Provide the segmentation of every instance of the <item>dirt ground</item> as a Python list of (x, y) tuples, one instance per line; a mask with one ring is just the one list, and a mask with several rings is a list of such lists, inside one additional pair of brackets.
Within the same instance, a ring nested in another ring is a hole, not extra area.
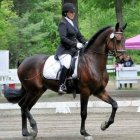
[[(115, 122), (110, 128), (105, 131), (101, 131), (100, 128), (100, 124), (107, 119), (110, 114), (109, 110), (105, 112), (103, 108), (102, 110), (98, 111), (95, 111), (88, 113), (88, 115), (86, 123), (86, 128), (89, 133), (94, 137), (94, 140), (140, 140), (140, 113), (134, 112), (129, 111), (129, 112), (125, 111), (125, 108), (123, 111), (119, 111), (116, 116)], [(48, 113), (46, 109), (42, 109), (36, 110), (34, 109), (32, 113), (33, 113), (34, 117), (37, 122), (39, 131), (36, 140), (84, 140), (84, 137), (80, 135), (79, 131), (80, 129), (80, 118), (79, 111), (74, 112), (76, 113), (66, 114), (60, 114)], [(20, 110), (4, 110), (0, 111), (0, 140), (23, 140), (27, 139), (21, 136), (21, 125)]]

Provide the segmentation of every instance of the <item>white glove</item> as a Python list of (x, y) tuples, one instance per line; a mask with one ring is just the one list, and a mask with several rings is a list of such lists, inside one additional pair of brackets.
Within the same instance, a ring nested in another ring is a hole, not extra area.
[(83, 44), (78, 42), (76, 47), (79, 49), (83, 48), (84, 47)]

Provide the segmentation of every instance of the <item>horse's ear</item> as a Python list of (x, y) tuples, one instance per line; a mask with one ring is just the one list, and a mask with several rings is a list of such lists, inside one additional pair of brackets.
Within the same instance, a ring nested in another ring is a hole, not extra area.
[(115, 30), (117, 31), (119, 28), (119, 23), (120, 22), (116, 23)]
[(122, 28), (122, 30), (126, 30), (125, 29), (127, 25), (127, 22)]

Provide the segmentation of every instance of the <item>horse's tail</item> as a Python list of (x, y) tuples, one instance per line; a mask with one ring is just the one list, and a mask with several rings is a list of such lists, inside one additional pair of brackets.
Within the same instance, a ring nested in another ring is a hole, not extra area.
[(25, 94), (25, 90), (22, 86), (20, 89), (12, 89), (8, 87), (5, 85), (4, 84), (4, 88), (3, 93), (6, 99), (11, 103), (18, 103)]
[(18, 69), (19, 65), (23, 62), (19, 60), (17, 62), (17, 67)]

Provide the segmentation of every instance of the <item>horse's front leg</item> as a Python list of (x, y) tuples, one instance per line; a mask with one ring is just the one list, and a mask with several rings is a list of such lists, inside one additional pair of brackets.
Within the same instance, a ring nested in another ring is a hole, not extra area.
[(97, 97), (106, 102), (112, 105), (112, 112), (110, 116), (108, 121), (103, 122), (101, 125), (101, 130), (106, 130), (113, 122), (114, 124), (114, 120), (115, 116), (118, 106), (117, 102), (110, 97), (106, 91), (105, 91), (101, 93), (97, 96)]
[(81, 135), (83, 135), (85, 138), (85, 140), (93, 140), (92, 136), (89, 136), (91, 135), (87, 133), (85, 129), (85, 123), (87, 116), (87, 108), (89, 96), (84, 96), (86, 95), (81, 94), (80, 98), (81, 106), (81, 127), (80, 131)]

